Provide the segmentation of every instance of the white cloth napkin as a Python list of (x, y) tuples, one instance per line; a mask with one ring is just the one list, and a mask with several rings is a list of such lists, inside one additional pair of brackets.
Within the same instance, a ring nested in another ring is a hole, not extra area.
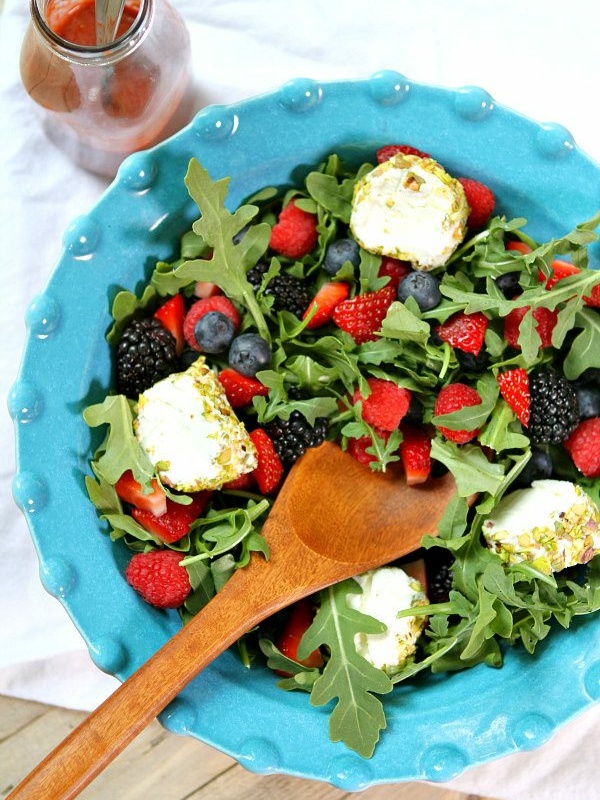
[[(584, 149), (599, 158), (597, 97), (599, 12), (585, 0), (572, 0), (566, 5), (558, 0), (507, 0), (495, 4), (471, 0), (327, 0), (172, 0), (190, 27), (200, 105), (226, 103), (269, 90), (296, 76), (323, 80), (367, 77), (381, 68), (395, 69), (416, 81), (456, 87), (471, 84), (482, 86), (497, 100), (539, 120), (562, 122)], [(26, 0), (5, 0), (0, 22), (0, 217), (4, 292), (0, 301), (0, 386), (5, 397), (15, 379), (25, 334), (24, 313), (32, 297), (42, 290), (60, 253), (62, 232), (76, 216), (90, 209), (107, 184), (73, 165), (44, 138), (34, 108), (21, 87), (18, 68), (20, 45), (29, 16)], [(58, 602), (41, 588), (36, 557), (24, 520), (11, 499), (10, 484), (15, 471), (12, 425), (6, 413), (0, 417), (0, 627), (0, 693), (86, 710), (94, 707), (117, 685), (115, 680), (101, 673), (91, 662), (81, 638)], [(545, 800), (550, 797), (573, 796), (585, 800), (600, 800), (600, 762), (595, 733), (600, 727), (599, 705), (562, 728), (549, 743), (534, 751), (515, 754), (469, 770), (448, 785), (459, 790), (509, 800)]]

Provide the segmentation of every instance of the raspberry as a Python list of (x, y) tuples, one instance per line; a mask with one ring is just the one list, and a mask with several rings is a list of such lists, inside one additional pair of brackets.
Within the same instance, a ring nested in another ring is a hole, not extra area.
[(529, 378), (525, 369), (518, 368), (498, 374), (497, 379), (501, 395), (514, 412), (519, 420), (524, 426), (528, 425), (530, 417), (530, 399)]
[(380, 329), (389, 307), (395, 298), (395, 290), (388, 285), (377, 291), (359, 295), (338, 304), (333, 312), (333, 321), (340, 328), (350, 334), (358, 345), (368, 341), (374, 341), (378, 338), (376, 334)]
[(443, 323), (436, 327), (436, 332), (441, 339), (449, 344), (454, 348), (473, 355), (477, 356), (482, 348), (488, 324), (488, 319), (483, 313), (479, 312), (468, 314), (459, 311)]
[(463, 188), (470, 209), (470, 213), (467, 222), (467, 226), (472, 230), (477, 230), (485, 226), (493, 212), (495, 204), (495, 198), (493, 193), (489, 187), (477, 181), (467, 178), (458, 178)]
[[(557, 321), (557, 312), (543, 307), (539, 307), (533, 310), (533, 316), (536, 323), (535, 327), (541, 339), (541, 345), (543, 348), (550, 347), (552, 343), (552, 334)], [(518, 341), (519, 335), (519, 327), (529, 307), (525, 306), (514, 309), (505, 317), (504, 326), (504, 338), (510, 346), (516, 349), (521, 349)]]
[(377, 428), (390, 432), (396, 429), (408, 411), (411, 399), (411, 391), (398, 386), (392, 381), (376, 378), (371, 378), (367, 380), (371, 393), (364, 399), (359, 390), (354, 391), (353, 403), (362, 402), (362, 416), (365, 422)]
[(271, 249), (283, 256), (294, 259), (299, 259), (306, 255), (316, 246), (318, 236), (316, 215), (301, 210), (292, 200), (279, 214), (278, 222), (273, 226), (270, 241)]
[(183, 557), (181, 553), (171, 550), (156, 550), (145, 553), (138, 553), (133, 556), (128, 565), (125, 572), (126, 580), (145, 601), (158, 608), (175, 608), (181, 605), (189, 594), (191, 588), (187, 570), (179, 563)]
[(600, 478), (600, 416), (582, 421), (567, 439), (564, 444), (578, 470), (585, 476), (589, 478)]
[(530, 417), (528, 427), (528, 434), (532, 442), (536, 444), (544, 443), (558, 444), (564, 441), (574, 430), (580, 419), (578, 402), (575, 390), (563, 375), (553, 370), (541, 368), (533, 371), (529, 377), (529, 383), (531, 399), (530, 406)]
[(200, 299), (193, 304), (184, 318), (184, 334), (187, 344), (194, 350), (200, 351), (200, 346), (196, 338), (195, 331), (196, 325), (200, 319), (210, 312), (218, 312), (229, 318), (233, 324), (236, 331), (240, 324), (240, 316), (232, 302), (223, 295), (215, 295), (210, 297)]
[[(481, 402), (481, 398), (477, 391), (468, 385), (461, 383), (449, 384), (440, 390), (434, 406), (434, 415), (438, 416), (454, 412), (465, 407), (479, 405)], [(464, 444), (470, 441), (476, 437), (478, 433), (478, 429), (472, 430), (452, 430), (442, 426), (437, 425), (439, 431), (449, 440), (459, 444)]]
[(405, 144), (395, 145), (393, 144), (384, 146), (376, 152), (376, 156), (378, 163), (383, 163), (399, 153), (406, 155), (414, 155), (423, 158), (431, 158), (428, 154), (409, 145)]

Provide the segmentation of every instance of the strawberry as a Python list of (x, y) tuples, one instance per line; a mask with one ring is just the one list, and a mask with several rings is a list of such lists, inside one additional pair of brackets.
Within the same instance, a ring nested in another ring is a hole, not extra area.
[(431, 471), (431, 437), (424, 427), (406, 424), (401, 426), (401, 430), (403, 438), (399, 448), (400, 456), (408, 486), (424, 483), (428, 479)]
[(341, 281), (339, 282), (330, 282), (326, 283), (318, 290), (316, 295), (311, 301), (303, 315), (304, 320), (312, 313), (313, 309), (317, 309), (307, 324), (307, 329), (313, 329), (321, 327), (331, 320), (335, 309), (338, 305), (348, 297), (349, 291), (349, 285)]
[(427, 593), (428, 584), (427, 577), (427, 566), (424, 558), (418, 558), (413, 560), (399, 564), (403, 571), (412, 579), (418, 581), (425, 592)]
[(155, 517), (159, 517), (167, 512), (167, 498), (164, 492), (156, 480), (152, 479), (152, 490), (149, 494), (144, 494), (141, 486), (134, 478), (132, 472), (129, 470), (123, 473), (115, 485), (115, 489), (120, 499), (129, 504), (150, 513)]
[[(320, 668), (324, 662), (322, 654), (318, 648), (302, 659), (298, 658), (297, 653), (302, 637), (312, 623), (314, 616), (314, 612), (310, 600), (302, 599), (291, 606), (288, 610), (289, 615), (278, 635), (275, 643), (279, 651), (288, 658), (308, 668)], [(291, 674), (278, 669), (277, 674), (288, 678)]]
[[(481, 397), (475, 389), (463, 383), (452, 383), (442, 388), (436, 399), (434, 407), (434, 415), (438, 416), (454, 412), (465, 407), (480, 405)], [(437, 424), (438, 430), (449, 440), (459, 444), (464, 444), (475, 438), (478, 433), (478, 429), (472, 430), (452, 430)]]
[(584, 297), (585, 304), (591, 307), (596, 308), (600, 308), (600, 285), (593, 286), (593, 288), (590, 296)]
[(247, 491), (252, 490), (255, 486), (255, 480), (252, 473), (245, 473), (224, 484), (222, 488), (226, 490)]
[(378, 277), (390, 277), (388, 285), (397, 290), (399, 283), (412, 269), (408, 262), (383, 255), (378, 273)]
[[(536, 322), (536, 328), (541, 340), (541, 345), (543, 348), (552, 346), (552, 333), (557, 321), (557, 312), (543, 307), (539, 307), (533, 310), (533, 316)], [(505, 318), (504, 323), (504, 338), (510, 346), (516, 349), (521, 349), (518, 342), (519, 332), (519, 327), (525, 315), (529, 309), (528, 305), (520, 308), (513, 309)]]
[(392, 145), (385, 145), (376, 152), (377, 163), (382, 163), (387, 161), (399, 153), (406, 155), (414, 155), (423, 158), (431, 158), (428, 154), (409, 145), (403, 144)]
[(501, 395), (506, 402), (515, 413), (520, 422), (527, 428), (530, 416), (530, 396), (529, 379), (528, 374), (525, 369), (519, 368), (515, 368), (498, 374), (497, 379)]
[(470, 210), (469, 216), (467, 220), (467, 226), (472, 230), (477, 230), (484, 227), (490, 218), (493, 212), (495, 204), (495, 198), (493, 193), (489, 187), (477, 181), (467, 178), (458, 178), (463, 188)]
[(284, 469), (271, 439), (263, 429), (257, 428), (249, 434), (257, 452), (258, 464), (252, 473), (262, 494), (270, 494), (276, 490), (283, 476)]
[[(373, 442), (370, 436), (365, 435), (357, 438), (349, 438), (347, 444), (347, 452), (361, 464), (365, 466), (369, 466), (373, 462), (377, 460), (376, 456), (367, 452), (367, 449), (371, 447)], [(386, 441), (389, 439), (390, 433), (386, 431), (375, 430), (379, 437)]]
[(441, 339), (449, 344), (454, 348), (477, 356), (483, 345), (488, 323), (487, 317), (481, 312), (469, 314), (458, 312), (436, 327), (436, 332)]
[(171, 543), (179, 540), (189, 532), (191, 524), (202, 514), (212, 495), (210, 491), (195, 493), (190, 504), (184, 505), (167, 498), (167, 511), (159, 517), (154, 516), (150, 511), (133, 508), (131, 513), (134, 519), (149, 532), (154, 534), (165, 543)]
[(515, 251), (525, 255), (531, 252), (532, 248), (527, 244), (520, 240), (512, 240), (505, 243), (505, 249), (509, 251)]
[(197, 281), (195, 285), (194, 292), (195, 296), (202, 299), (214, 296), (222, 293), (220, 287), (215, 283), (208, 281)]
[(183, 296), (179, 294), (172, 297), (161, 306), (157, 310), (154, 315), (172, 335), (176, 342), (176, 354), (180, 355), (185, 345), (185, 340), (183, 328), (185, 310)]
[(389, 285), (377, 291), (358, 295), (353, 298), (345, 300), (336, 307), (333, 313), (333, 321), (340, 328), (350, 334), (358, 345), (368, 341), (373, 341), (377, 339), (376, 333), (380, 330), (383, 321), (391, 304), (396, 296), (395, 290)]
[(365, 422), (379, 429), (391, 432), (396, 429), (407, 412), (411, 401), (411, 392), (404, 388), (400, 387), (392, 381), (376, 378), (369, 378), (367, 382), (371, 392), (365, 399), (358, 389), (354, 392), (353, 403), (362, 402), (362, 416)]
[(171, 550), (156, 550), (148, 552), (135, 554), (131, 559), (125, 571), (126, 580), (139, 595), (148, 603), (158, 608), (176, 608), (184, 602), (191, 589), (188, 572), (180, 563), (183, 557), (181, 553)]
[(316, 215), (304, 211), (297, 206), (293, 200), (280, 212), (277, 223), (272, 228), (269, 244), (272, 250), (288, 258), (298, 259), (308, 254), (316, 245), (318, 236)]
[(237, 331), (240, 324), (240, 316), (237, 310), (231, 301), (223, 295), (216, 295), (198, 300), (192, 305), (184, 319), (184, 334), (187, 344), (194, 350), (201, 351), (195, 336), (195, 327), (198, 321), (206, 314), (213, 311), (220, 312), (230, 319)]
[(600, 417), (592, 417), (580, 423), (563, 444), (569, 453), (574, 464), (583, 475), (589, 478), (600, 478)]
[(225, 392), (230, 404), (234, 408), (240, 408), (250, 404), (255, 396), (268, 396), (268, 388), (255, 378), (245, 376), (231, 368), (224, 368), (218, 375), (219, 380)]
[(551, 273), (547, 280), (542, 270), (538, 270), (538, 279), (541, 283), (545, 281), (545, 288), (551, 290), (556, 283), (565, 278), (580, 272), (579, 268), (567, 261), (559, 259), (554, 259), (551, 264)]

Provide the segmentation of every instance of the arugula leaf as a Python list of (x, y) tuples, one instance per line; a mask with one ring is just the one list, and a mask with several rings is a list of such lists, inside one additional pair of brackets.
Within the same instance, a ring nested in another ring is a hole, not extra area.
[(501, 486), (504, 476), (504, 468), (499, 464), (489, 462), (479, 446), (466, 444), (459, 447), (454, 443), (433, 438), (431, 449), (431, 457), (445, 464), (455, 477), (459, 495), (466, 498), (484, 491), (494, 495)]
[(111, 345), (116, 346), (121, 336), (123, 331), (130, 321), (135, 317), (137, 313), (145, 310), (156, 300), (157, 292), (153, 286), (148, 285), (139, 299), (134, 293), (124, 290), (118, 292), (113, 302), (112, 309), (112, 314), (114, 322), (106, 336), (107, 342)]
[(576, 314), (574, 327), (581, 329), (575, 338), (565, 359), (563, 365), (564, 373), (568, 380), (576, 380), (587, 368), (600, 368), (600, 314), (588, 309), (583, 309)]

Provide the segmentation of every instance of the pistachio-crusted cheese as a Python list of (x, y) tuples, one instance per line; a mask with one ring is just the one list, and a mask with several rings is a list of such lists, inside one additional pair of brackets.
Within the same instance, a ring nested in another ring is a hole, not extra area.
[(585, 492), (578, 486), (568, 481), (552, 480), (539, 480), (532, 483), (531, 487), (514, 491), (502, 499), (492, 514), (483, 524), (483, 534), (490, 547), (507, 563), (512, 564), (527, 561), (546, 574), (588, 561), (600, 552), (600, 511)]
[(426, 617), (420, 616), (397, 618), (398, 612), (427, 603), (426, 596), (419, 581), (409, 577), (400, 567), (383, 567), (368, 571), (355, 577), (362, 589), (362, 594), (348, 594), (348, 602), (351, 607), (379, 620), (387, 626), (387, 630), (380, 634), (372, 634), (360, 633), (355, 635), (355, 644), (357, 652), (378, 668), (391, 675), (401, 669), (416, 649), (416, 642), (426, 623)]
[(433, 159), (409, 155), (398, 154), (368, 173), (356, 183), (352, 204), (350, 227), (356, 239), (363, 248), (370, 252), (410, 261), (416, 269), (428, 270), (444, 265), (457, 246), (464, 238), (469, 210), (464, 191), (460, 183), (452, 177)]
[(170, 375), (144, 392), (139, 399), (134, 427), (137, 438), (164, 483), (178, 490), (190, 492), (218, 488), (242, 474), (252, 471), (257, 465), (256, 451), (244, 426), (236, 417), (218, 380), (213, 372), (201, 357), (184, 372)]

